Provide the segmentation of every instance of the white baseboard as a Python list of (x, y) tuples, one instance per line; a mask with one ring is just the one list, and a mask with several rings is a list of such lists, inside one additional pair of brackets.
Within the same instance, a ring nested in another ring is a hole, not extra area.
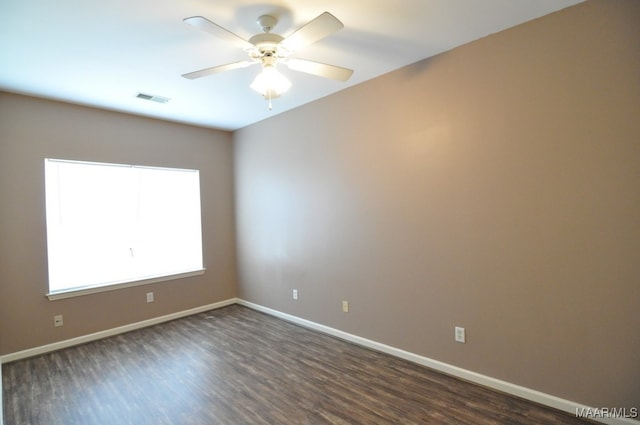
[[(0, 365), (19, 360), (120, 334), (234, 304), (239, 304), (310, 329), (315, 330), (378, 351), (416, 363), (447, 374), (560, 410), (574, 415), (578, 409), (595, 409), (587, 406), (494, 378), (409, 352), (314, 322), (240, 299), (232, 298), (226, 300), (118, 327), (46, 345), (0, 356)], [(640, 421), (624, 418), (590, 418), (605, 424), (618, 425), (640, 425)], [(0, 425), (3, 423), (2, 406), (2, 398), (0, 398)], [(2, 372), (0, 366), (0, 396), (2, 393)]]
[[(595, 408), (564, 399), (484, 375), (406, 351), (314, 322), (240, 299), (236, 303), (250, 308), (299, 325), (314, 330), (378, 351), (416, 363), (438, 371), (528, 400), (560, 410), (575, 416), (578, 409), (589, 409), (593, 412)], [(639, 421), (626, 418), (606, 418), (594, 417), (589, 419), (612, 425), (640, 425)]]
[(147, 327), (196, 314), (234, 304), (238, 302), (237, 298), (232, 298), (226, 300), (162, 316), (106, 330), (61, 341), (0, 356), (0, 364), (7, 363), (23, 359), (74, 346), (120, 334)]

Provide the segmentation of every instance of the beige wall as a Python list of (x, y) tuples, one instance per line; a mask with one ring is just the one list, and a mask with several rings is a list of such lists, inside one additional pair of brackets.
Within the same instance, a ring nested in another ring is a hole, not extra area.
[[(0, 93), (0, 354), (5, 354), (200, 306), (234, 297), (236, 293), (235, 249), (234, 235), (232, 137), (230, 133), (188, 126), (4, 93)], [(47, 269), (43, 170), (45, 157), (190, 168), (200, 169), (201, 189), (204, 263), (207, 270), (202, 276), (50, 302), (45, 296), (47, 289)], [(64, 314), (64, 327), (53, 328), (54, 314)], [(146, 304), (146, 291), (154, 291), (155, 303)]]
[[(243, 129), (235, 133), (235, 159), (240, 298), (467, 369), (591, 406), (640, 407), (640, 20), (640, 1), (590, 1), (480, 40)], [(454, 325), (467, 327), (467, 344), (454, 343)], [(350, 300), (351, 312), (341, 313), (341, 300)], [(298, 302), (290, 299), (293, 287), (301, 291)]]

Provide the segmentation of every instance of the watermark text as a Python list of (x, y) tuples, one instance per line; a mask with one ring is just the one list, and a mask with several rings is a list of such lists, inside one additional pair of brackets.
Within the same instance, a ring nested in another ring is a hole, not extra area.
[(638, 418), (639, 413), (637, 408), (626, 408), (604, 407), (597, 408), (585, 407), (580, 407), (576, 409), (575, 416), (581, 418), (593, 419), (614, 418)]

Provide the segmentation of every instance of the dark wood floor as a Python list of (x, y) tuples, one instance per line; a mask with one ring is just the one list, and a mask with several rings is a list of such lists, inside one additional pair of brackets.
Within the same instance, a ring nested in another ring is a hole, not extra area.
[(572, 416), (450, 377), (409, 362), (363, 348), (289, 323), (240, 306), (235, 305), (156, 326), (32, 358), (3, 365), (4, 415), (5, 425), (113, 425), (299, 424), (585, 424)]

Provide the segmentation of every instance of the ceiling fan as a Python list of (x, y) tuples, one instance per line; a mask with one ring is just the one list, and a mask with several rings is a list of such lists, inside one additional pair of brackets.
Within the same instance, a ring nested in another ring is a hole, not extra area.
[(291, 82), (275, 68), (277, 64), (284, 64), (293, 70), (340, 81), (346, 81), (352, 76), (353, 70), (337, 66), (296, 58), (288, 57), (300, 49), (317, 41), (345, 27), (337, 18), (328, 12), (324, 12), (285, 38), (280, 35), (271, 32), (277, 23), (277, 19), (270, 15), (262, 15), (257, 19), (257, 23), (264, 32), (253, 36), (248, 41), (202, 16), (185, 18), (184, 22), (226, 40), (243, 49), (248, 55), (250, 59), (212, 67), (184, 74), (181, 76), (188, 79), (196, 79), (217, 73), (246, 67), (258, 63), (262, 64), (262, 71), (253, 82), (250, 87), (264, 96), (269, 102), (269, 109), (272, 108), (271, 99), (277, 98), (291, 86)]

